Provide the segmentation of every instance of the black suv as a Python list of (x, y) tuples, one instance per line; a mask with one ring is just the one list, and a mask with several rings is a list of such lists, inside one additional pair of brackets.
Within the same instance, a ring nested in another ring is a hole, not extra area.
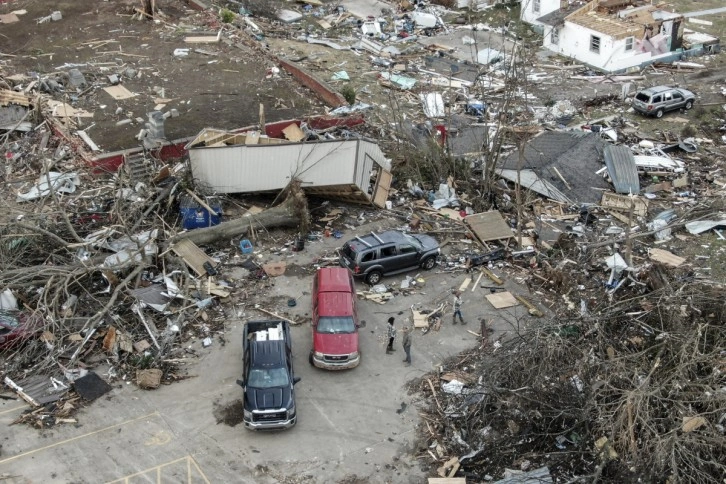
[(375, 285), (385, 276), (400, 273), (421, 267), (427, 270), (432, 269), (436, 264), (440, 249), (437, 241), (430, 236), (417, 234), (408, 234), (397, 231), (387, 231), (377, 234), (372, 232), (368, 235), (352, 239), (345, 243), (341, 250), (339, 259), (340, 265), (352, 271), (354, 276), (363, 277), (368, 284)]
[(283, 429), (294, 426), (296, 422), (296, 413), (294, 393), (294, 386), (301, 378), (294, 377), (292, 361), (291, 339), (288, 322), (272, 320), (270, 321), (250, 321), (245, 324), (243, 336), (243, 379), (236, 381), (244, 390), (244, 413), (243, 417), (246, 428), (254, 430)]

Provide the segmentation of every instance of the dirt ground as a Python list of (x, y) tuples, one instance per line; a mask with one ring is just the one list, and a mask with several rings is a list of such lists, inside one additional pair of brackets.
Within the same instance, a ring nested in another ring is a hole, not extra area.
[[(163, 13), (160, 22), (132, 19), (133, 10), (141, 2), (129, 0), (87, 3), (75, 1), (19, 0), (0, 4), (0, 14), (23, 9), (27, 10), (18, 22), (2, 25), (0, 32), (1, 71), (6, 75), (20, 74), (29, 76), (28, 83), (36, 75), (67, 78), (67, 71), (75, 65), (94, 87), (78, 97), (75, 92), (61, 93), (55, 97), (94, 114), (93, 118), (80, 118), (82, 127), (103, 151), (112, 151), (136, 147), (140, 143), (134, 138), (148, 119), (147, 114), (160, 104), (162, 112), (177, 108), (180, 116), (166, 121), (166, 136), (169, 140), (193, 136), (206, 126), (230, 129), (259, 123), (259, 103), (265, 104), (267, 122), (294, 118), (300, 115), (320, 112), (321, 106), (310, 93), (286, 75), (266, 80), (266, 72), (275, 65), (259, 52), (234, 39), (228, 42), (198, 44), (184, 43), (184, 37), (192, 35), (216, 34), (222, 26), (215, 11), (202, 13), (187, 9), (182, 1), (156, 1)], [(138, 95), (130, 99), (116, 100), (101, 88), (111, 85), (106, 76), (120, 75), (124, 87)], [(60, 21), (35, 22), (55, 11), (60, 11), (63, 17)], [(188, 56), (179, 59), (172, 54), (178, 48), (192, 49)], [(130, 68), (137, 73), (132, 79), (123, 74)], [(130, 118), (132, 123), (119, 126), (115, 123)], [(193, 49), (202, 49), (210, 54), (198, 54)], [(227, 24), (224, 28), (233, 31), (237, 28)]]

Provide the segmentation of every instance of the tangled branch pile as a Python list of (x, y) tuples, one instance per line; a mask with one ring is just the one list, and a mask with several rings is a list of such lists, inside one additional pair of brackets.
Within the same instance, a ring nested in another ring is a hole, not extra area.
[(520, 333), (497, 349), (475, 350), (450, 363), (471, 382), (460, 394), (439, 394), (433, 385), (420, 385), (424, 394), (436, 393), (425, 413), (421, 438), (439, 451), (438, 460), (457, 455), (461, 466), (459, 473), (480, 479), (501, 474), (506, 468), (523, 469), (547, 466), (553, 478), (567, 482), (648, 482), (720, 482), (726, 472), (726, 328), (726, 290), (687, 283), (677, 289), (670, 286), (610, 306), (593, 316), (565, 323), (559, 321)]

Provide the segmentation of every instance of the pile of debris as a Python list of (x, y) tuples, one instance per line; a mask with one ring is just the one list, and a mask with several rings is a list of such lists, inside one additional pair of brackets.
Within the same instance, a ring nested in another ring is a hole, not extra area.
[(427, 375), (410, 388), (425, 395), (429, 404), (422, 414), (420, 457), (434, 466), (442, 477), (455, 475), (478, 481), (489, 481), (496, 477), (539, 478), (538, 482), (560, 482), (575, 478), (618, 483), (637, 479), (711, 482), (726, 471), (724, 374), (724, 347), (726, 343), (724, 290), (686, 280), (611, 304), (602, 302), (586, 316), (573, 318), (563, 314), (521, 332), (497, 346), (488, 345), (451, 359), (435, 374)]

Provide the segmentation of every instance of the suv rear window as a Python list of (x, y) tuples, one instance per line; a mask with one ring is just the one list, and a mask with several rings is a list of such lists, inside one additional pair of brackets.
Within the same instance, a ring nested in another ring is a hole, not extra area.
[(354, 261), (356, 260), (356, 253), (349, 243), (345, 243), (342, 249), (343, 254), (350, 259)]
[(641, 92), (636, 95), (636, 99), (642, 102), (647, 103), (649, 102), (650, 98), (647, 94)]

